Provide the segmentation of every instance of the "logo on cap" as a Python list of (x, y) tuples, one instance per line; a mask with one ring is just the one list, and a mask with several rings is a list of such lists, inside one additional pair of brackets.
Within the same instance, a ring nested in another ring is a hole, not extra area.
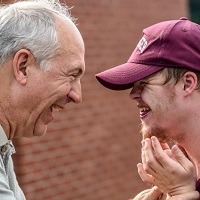
[(141, 54), (143, 52), (147, 46), (147, 39), (146, 41), (145, 37), (142, 37), (137, 46), (139, 49)]

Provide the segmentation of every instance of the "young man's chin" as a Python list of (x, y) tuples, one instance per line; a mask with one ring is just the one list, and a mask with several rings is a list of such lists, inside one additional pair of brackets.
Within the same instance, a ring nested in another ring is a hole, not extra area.
[(142, 132), (143, 139), (147, 138), (151, 138), (152, 136), (156, 136), (159, 140), (161, 142), (165, 142), (167, 141), (167, 137), (166, 130), (161, 127), (157, 125), (153, 127), (149, 127), (142, 125), (141, 134)]

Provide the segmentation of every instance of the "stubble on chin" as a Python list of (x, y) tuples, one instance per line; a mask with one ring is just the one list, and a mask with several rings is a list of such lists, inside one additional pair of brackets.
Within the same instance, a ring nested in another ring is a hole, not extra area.
[(146, 138), (151, 138), (152, 136), (156, 136), (159, 140), (161, 142), (166, 142), (170, 141), (170, 138), (168, 138), (168, 135), (165, 129), (158, 125), (156, 125), (153, 127), (152, 128), (148, 127), (147, 127), (143, 124), (141, 124), (141, 132), (144, 140)]

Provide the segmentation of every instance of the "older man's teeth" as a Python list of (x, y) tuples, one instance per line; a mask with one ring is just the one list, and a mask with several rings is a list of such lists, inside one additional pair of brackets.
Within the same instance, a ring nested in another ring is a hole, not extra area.
[(54, 111), (58, 111), (58, 112), (63, 109), (61, 107), (57, 105), (54, 105), (51, 107), (53, 112), (54, 109)]

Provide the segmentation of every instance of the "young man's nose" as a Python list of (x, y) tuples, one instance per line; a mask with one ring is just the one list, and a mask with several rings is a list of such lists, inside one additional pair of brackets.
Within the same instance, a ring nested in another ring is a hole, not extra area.
[(132, 100), (139, 98), (140, 98), (142, 88), (141, 85), (135, 84), (134, 85), (129, 95)]

